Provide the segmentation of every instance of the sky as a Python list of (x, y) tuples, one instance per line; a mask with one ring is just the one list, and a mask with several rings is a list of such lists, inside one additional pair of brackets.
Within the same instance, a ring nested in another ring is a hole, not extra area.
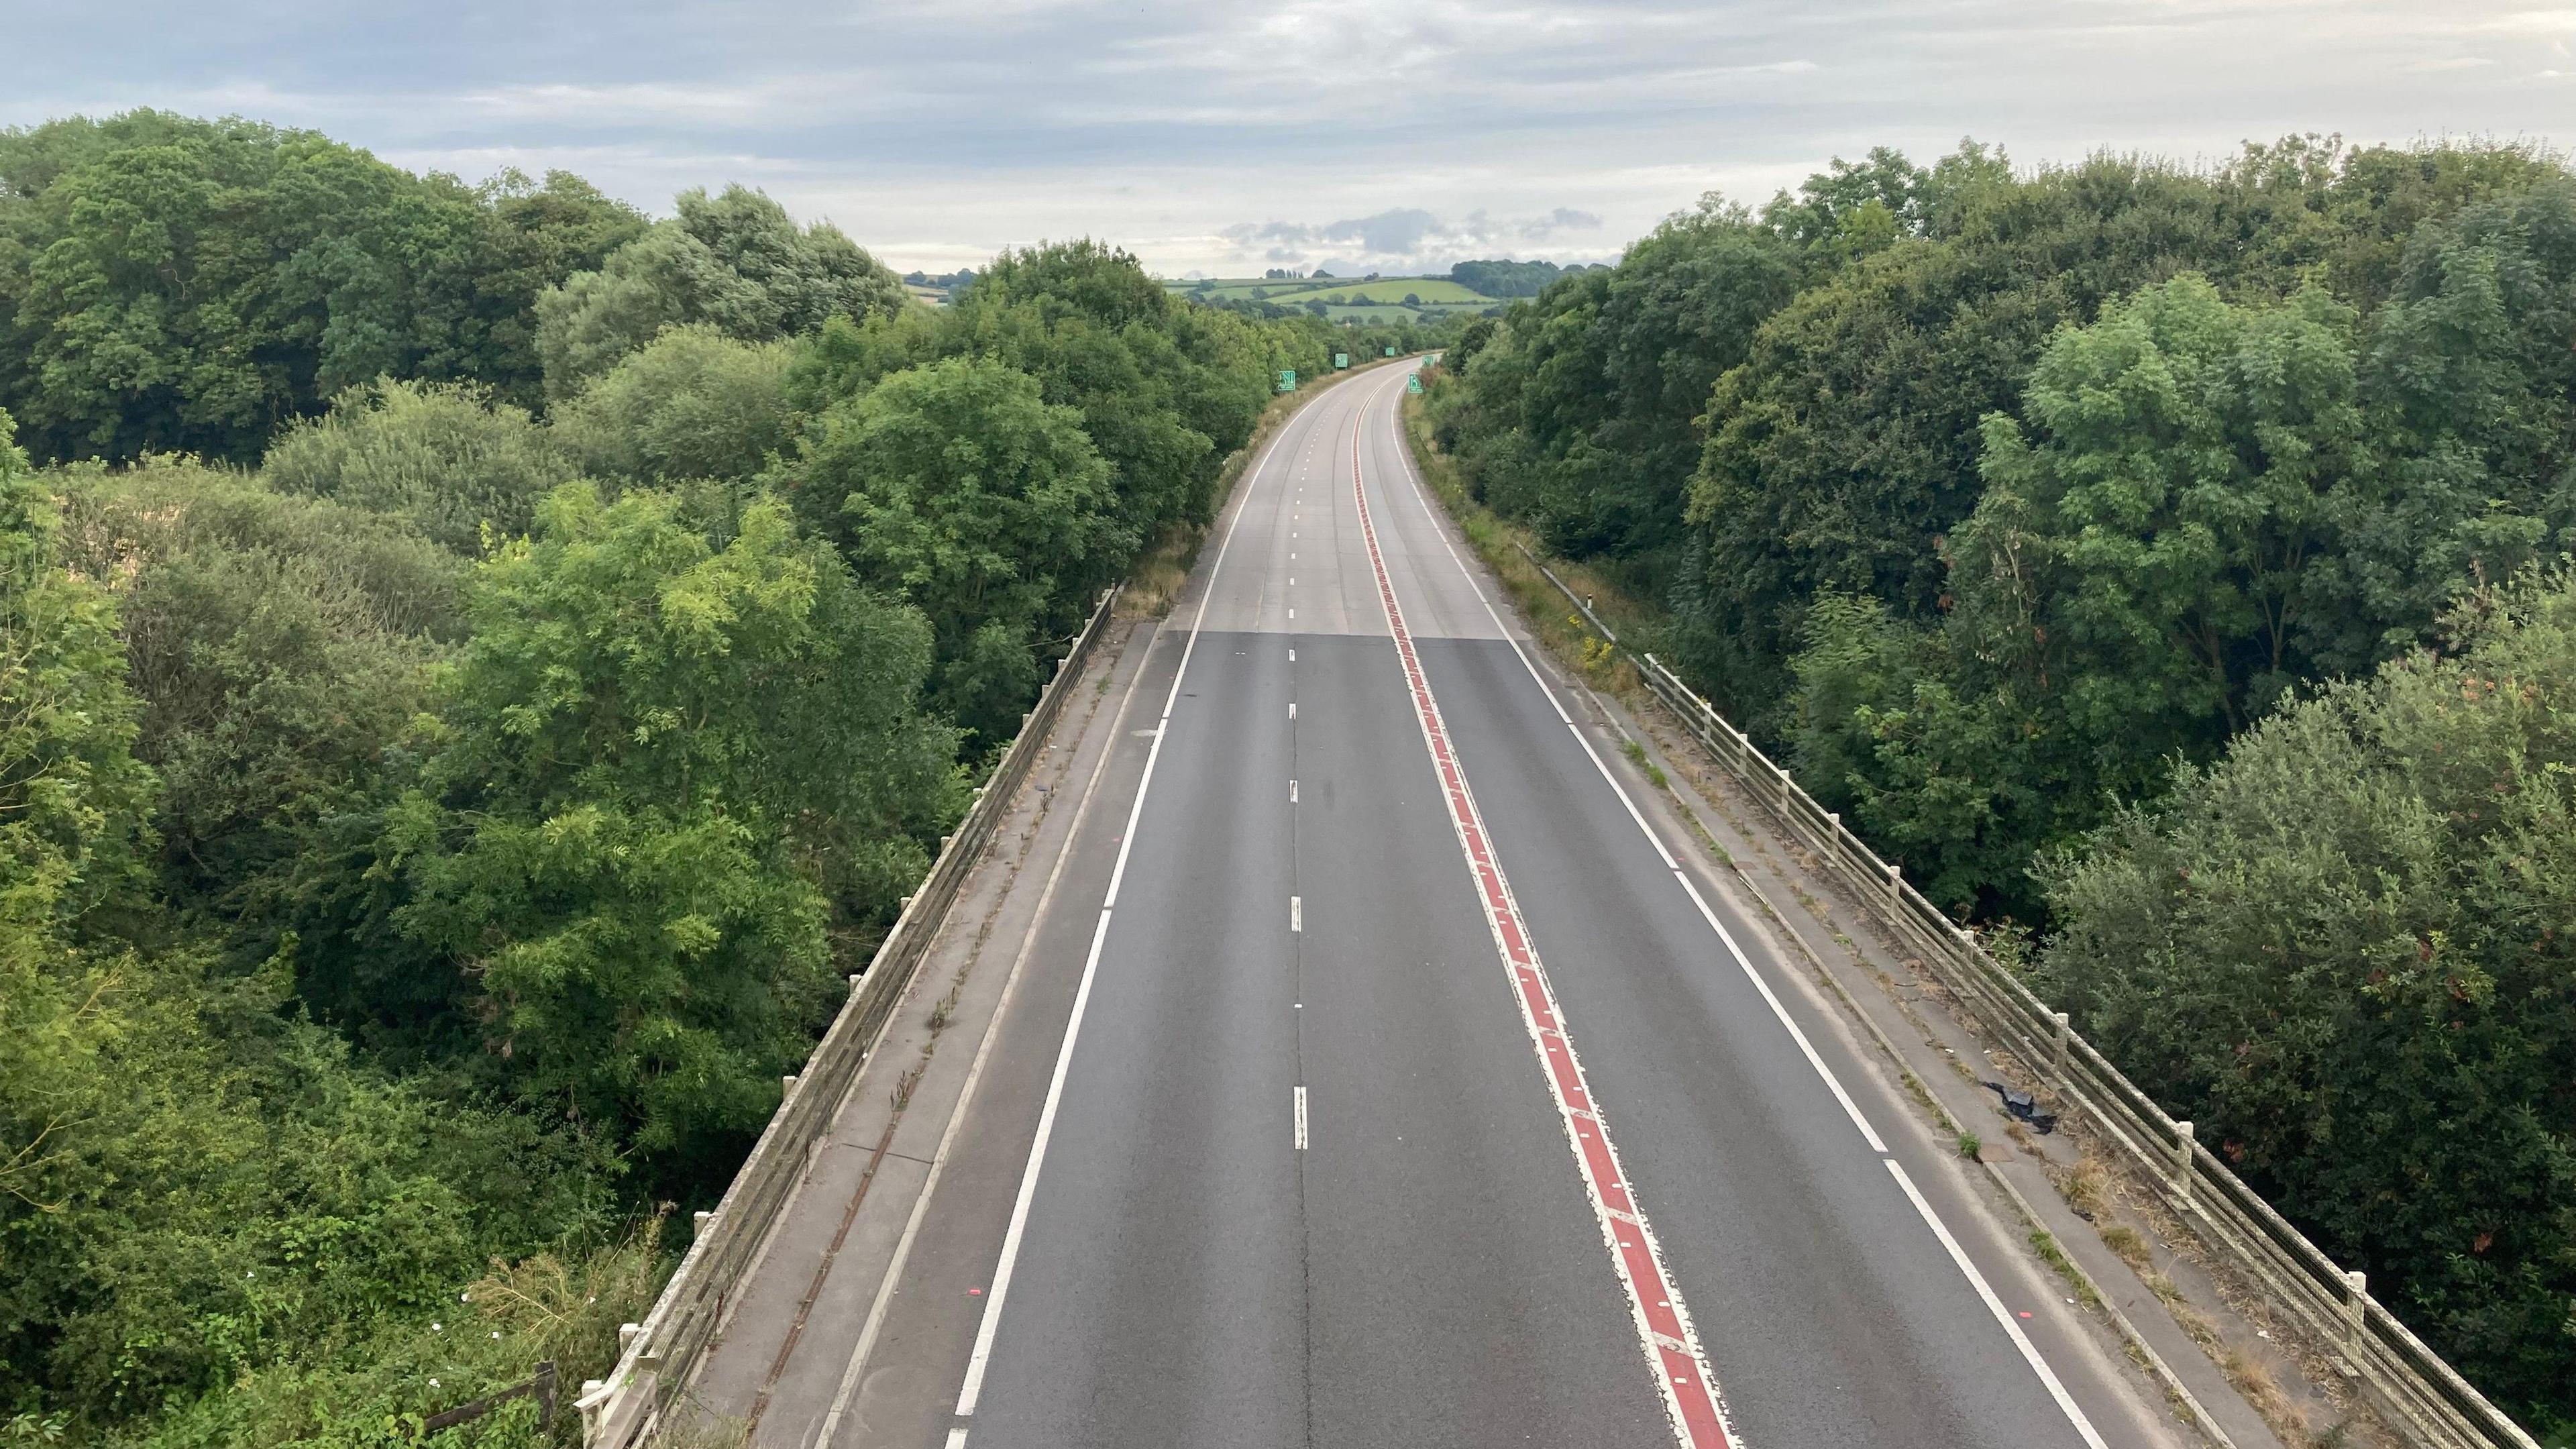
[(1481, 256), (1601, 261), (1708, 191), (1755, 204), (1840, 157), (1888, 144), (1926, 162), (1970, 135), (2029, 167), (2106, 149), (2215, 163), (2249, 142), (2314, 131), (2370, 144), (2468, 136), (2576, 146), (2576, 10), (2477, 0), (1638, 0), (1608, 4), (1197, 0), (976, 0), (975, 4), (640, 0), (396, 0), (323, 6), (237, 0), (90, 0), (82, 5), (13, 5), (0, 126), (145, 106), (316, 128), (403, 166), (479, 179), (503, 168), (572, 170), (657, 215), (680, 189), (737, 182), (762, 188), (804, 218), (827, 218), (899, 270), (948, 271), (1014, 245), (1089, 235), (1125, 246), (1161, 275), (1242, 275), (1280, 266), (1414, 273)]

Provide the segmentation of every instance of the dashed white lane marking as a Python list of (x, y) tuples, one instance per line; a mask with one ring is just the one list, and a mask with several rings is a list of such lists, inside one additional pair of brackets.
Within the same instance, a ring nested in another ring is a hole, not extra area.
[[(1212, 597), (1232, 542), (1250, 505), (1250, 487), (1227, 527), (1172, 682), (1166, 696), (1110, 877), (1006, 1231), (954, 1412), (956, 1418), (972, 1418), (992, 1357), (994, 1342), (1025, 1235), (1027, 1222), (1103, 949), (1148, 793), (1205, 617), (1205, 599)], [(1272, 459), (1267, 449), (1250, 470), (1254, 488)], [(950, 1449), (964, 1445), (966, 1429), (962, 1425), (951, 1430)]]
[(1549, 702), (1698, 911), (1875, 1153), (1888, 1165), (1919, 1214), (1932, 1229), (1970, 1284), (1994, 1313), (2089, 1449), (2107, 1449), (2104, 1440), (2002, 1305), (2001, 1300), (1913, 1184), (1800, 1027), (1650, 825), (1592, 743), (1572, 719), (1502, 618), (1440, 524), (1407, 457), (1400, 452), (1408, 485), (1416, 503), (1483, 608)]
[(1723, 1397), (1697, 1341), (1687, 1307), (1664, 1265), (1659, 1246), (1628, 1181), (1579, 1061), (1564, 1030), (1564, 1019), (1458, 762), (1395, 593), (1368, 510), (1356, 428), (1352, 448), (1353, 492), (1366, 551), (1416, 716), (1470, 874), (1541, 1064), (1617, 1276), (1630, 1304), (1634, 1326), (1682, 1449), (1740, 1449)]
[(1288, 718), (1292, 720), (1296, 718), (1297, 705), (1293, 701), (1288, 704)]
[(1307, 1088), (1301, 1085), (1293, 1088), (1294, 1142), (1295, 1150), (1306, 1151), (1309, 1145)]
[(1302, 931), (1302, 897), (1292, 895), (1289, 899), (1289, 929), (1294, 933)]
[(1289, 802), (1293, 805), (1299, 803), (1299, 788), (1297, 780), (1293, 779), (1289, 781)]

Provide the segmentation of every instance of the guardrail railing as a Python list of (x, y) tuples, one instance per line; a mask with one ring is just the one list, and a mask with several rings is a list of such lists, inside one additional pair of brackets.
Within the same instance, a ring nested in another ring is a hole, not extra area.
[(851, 995), (799, 1075), (787, 1078), (782, 1102), (714, 1211), (701, 1215), (695, 1239), (644, 1322), (622, 1330), (621, 1357), (607, 1379), (587, 1382), (577, 1401), (589, 1449), (625, 1449), (643, 1437), (685, 1386), (718, 1330), (733, 1292), (828, 1134), (839, 1107), (864, 1062), (872, 1055), (951, 905), (1039, 753), (1084, 664), (1105, 632), (1120, 590), (1108, 589), (962, 820), (862, 974), (850, 976)]
[(1708, 703), (1650, 654), (1629, 649), (1545, 563), (1524, 546), (1520, 550), (1602, 638), (1630, 657), (1644, 682), (1723, 766), (1946, 987), (1979, 1028), (2128, 1157), (2161, 1192), (2165, 1204), (2213, 1254), (2245, 1275), (2272, 1305), (2335, 1355), (2338, 1369), (2368, 1396), (2408, 1443), (2434, 1449), (2541, 1449), (2532, 1437), (2483, 1396), (2369, 1293), (2363, 1273), (2344, 1270), (2195, 1139), (2192, 1122), (2173, 1118), (1962, 928), (1905, 881), (1900, 867), (1884, 861)]

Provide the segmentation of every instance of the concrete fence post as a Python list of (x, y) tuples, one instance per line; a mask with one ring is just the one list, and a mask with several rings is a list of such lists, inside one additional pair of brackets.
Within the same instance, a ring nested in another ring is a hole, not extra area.
[(782, 1078), (782, 1096), (793, 1095), (798, 1079), (797, 1074), (784, 1074)]
[(1902, 903), (1902, 875), (1901, 866), (1887, 863), (1884, 867), (1886, 878), (1887, 893), (1891, 902)]
[(2070, 1014), (2064, 1011), (2052, 1011), (2055, 1073), (2062, 1085), (2068, 1080), (2070, 1073), (2070, 1056), (2071, 1020)]
[(619, 1352), (622, 1357), (631, 1348), (634, 1341), (642, 1332), (641, 1324), (633, 1322), (620, 1324), (618, 1331)]
[(2185, 1206), (2191, 1205), (2193, 1198), (2195, 1127), (2190, 1120), (2176, 1122), (2173, 1167), (2173, 1187), (2178, 1197)]
[(2367, 1274), (2357, 1270), (2348, 1270), (2343, 1273), (2345, 1291), (2344, 1308), (2345, 1347), (2348, 1353), (2358, 1355), (2366, 1320), (2367, 1288)]

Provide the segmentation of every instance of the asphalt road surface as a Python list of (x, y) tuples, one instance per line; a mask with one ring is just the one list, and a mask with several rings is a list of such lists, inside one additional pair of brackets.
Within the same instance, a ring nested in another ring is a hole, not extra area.
[(1352, 1446), (2072, 1446), (2176, 1443), (2170, 1425), (1963, 1171), (1691, 845), (1509, 618), (1499, 593), (1415, 480), (1397, 429), (1401, 370), (1352, 377), (1305, 406), (1247, 478), (1141, 671), (1127, 723), (1143, 760), (1112, 780), (1071, 846), (1084, 865), (1050, 909), (1035, 985), (998, 1025), (1001, 1068), (960, 1119), (956, 1165), (929, 1199), (925, 1230), (832, 1442), (963, 1449)]

